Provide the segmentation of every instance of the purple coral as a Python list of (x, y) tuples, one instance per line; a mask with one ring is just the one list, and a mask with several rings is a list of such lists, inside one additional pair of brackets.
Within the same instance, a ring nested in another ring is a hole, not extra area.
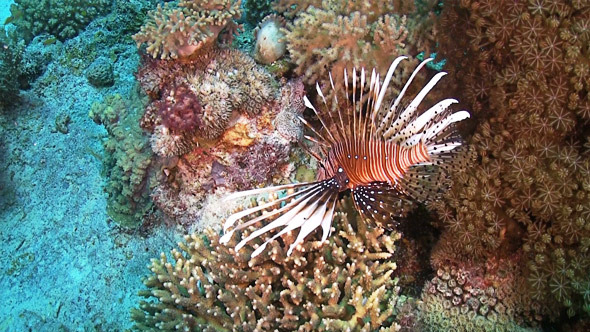
[(156, 102), (156, 106), (159, 110), (162, 122), (172, 132), (176, 134), (186, 132), (190, 132), (201, 126), (203, 109), (199, 99), (195, 93), (184, 83), (166, 91), (165, 92), (166, 97)]

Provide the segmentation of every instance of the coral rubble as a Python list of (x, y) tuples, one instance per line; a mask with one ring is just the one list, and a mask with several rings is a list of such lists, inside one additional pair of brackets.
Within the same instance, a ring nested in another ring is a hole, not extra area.
[[(210, 229), (201, 234), (187, 236), (184, 243), (179, 244), (180, 250), (173, 249), (170, 257), (164, 254), (153, 260), (150, 268), (153, 274), (143, 281), (148, 288), (139, 293), (148, 300), (140, 302), (140, 306), (131, 311), (136, 331), (165, 331), (188, 330), (213, 331), (368, 331), (398, 331), (400, 326), (393, 319), (400, 301), (396, 279), (392, 277), (397, 264), (390, 260), (395, 251), (395, 243), (400, 237), (399, 233), (390, 233), (378, 228), (369, 228), (361, 221), (349, 201), (341, 202), (345, 211), (337, 214), (334, 232), (326, 244), (313, 241), (305, 242), (298, 250), (301, 254), (286, 258), (286, 249), (276, 241), (270, 244), (271, 248), (251, 261), (249, 252), (256, 248), (249, 245), (240, 255), (231, 246), (219, 245), (219, 233)], [(287, 233), (283, 238), (285, 242), (293, 242), (294, 236)]]

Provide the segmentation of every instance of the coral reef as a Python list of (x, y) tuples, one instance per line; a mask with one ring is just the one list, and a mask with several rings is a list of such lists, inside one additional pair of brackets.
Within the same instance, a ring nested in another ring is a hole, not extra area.
[(254, 33), (256, 40), (254, 52), (254, 58), (259, 62), (265, 64), (269, 64), (281, 58), (286, 53), (285, 34), (281, 29), (287, 24), (284, 19), (276, 15), (269, 15), (263, 20), (255, 30)]
[(43, 33), (48, 33), (53, 35), (61, 41), (71, 38), (75, 36), (90, 23), (93, 19), (102, 14), (108, 9), (111, 2), (110, 0), (15, 0), (10, 9), (12, 16), (7, 20), (16, 25), (20, 34), (28, 41), (32, 40), (34, 37)]
[(448, 59), (447, 70), (453, 73), (458, 99), (467, 101), (480, 123), (470, 141), (477, 152), (477, 159), (470, 169), (454, 174), (454, 188), (441, 203), (435, 205), (445, 230), (432, 258), (435, 262), (447, 257), (478, 263), (494, 257), (520, 256), (520, 272), (526, 282), (518, 285), (516, 291), (540, 303), (546, 318), (590, 313), (590, 181), (590, 164), (588, 139), (590, 112), (589, 90), (590, 29), (590, 4), (586, 1), (467, 1), (446, 2), (440, 21), (441, 54)]
[(297, 116), (302, 116), (305, 109), (303, 99), (305, 95), (305, 91), (302, 79), (298, 78), (290, 81), (285, 85), (281, 91), (281, 96), (279, 102), (279, 107), (281, 111), (277, 114), (274, 120), (274, 125), (279, 134), (286, 139), (292, 142), (297, 142), (303, 137), (303, 129), (300, 121)]
[(155, 102), (154, 105), (158, 108), (160, 117), (163, 125), (175, 134), (186, 132), (190, 132), (198, 128), (202, 130), (203, 124), (203, 108), (197, 95), (186, 84), (182, 84), (165, 91), (162, 99)]
[(152, 173), (153, 154), (150, 148), (148, 138), (137, 125), (146, 101), (136, 92), (130, 99), (125, 99), (120, 95), (107, 96), (103, 103), (94, 102), (88, 115), (98, 124), (102, 124), (108, 132), (108, 138), (104, 142), (105, 154), (103, 158), (103, 167), (107, 182), (104, 188), (108, 195), (107, 204), (107, 211), (110, 217), (122, 226), (131, 228), (141, 225), (142, 219), (149, 211), (153, 205), (149, 196), (153, 178)]
[(176, 6), (166, 3), (163, 8), (160, 4), (155, 11), (150, 11), (148, 20), (133, 37), (139, 47), (143, 43), (147, 44), (146, 52), (154, 58), (167, 59), (175, 59), (190, 56), (198, 50), (215, 43), (222, 30), (226, 29), (230, 35), (238, 28), (234, 20), (241, 16), (241, 0), (236, 1), (232, 0), (180, 0)]
[[(218, 139), (227, 128), (233, 112), (243, 111), (252, 116), (262, 112), (268, 112), (273, 107), (272, 103), (277, 97), (277, 84), (263, 68), (258, 67), (251, 58), (239, 51), (229, 49), (217, 50), (209, 51), (209, 63), (202, 63), (203, 59), (185, 65), (171, 64), (170, 67), (154, 65), (150, 61), (139, 73), (139, 80), (145, 90), (154, 100), (147, 110), (142, 121), (142, 127), (149, 131), (153, 131), (159, 136), (170, 134), (186, 136), (184, 141), (190, 141), (192, 135), (204, 140)], [(168, 149), (159, 143), (160, 148), (154, 150), (161, 156), (180, 155), (184, 150), (176, 150), (175, 144)], [(164, 142), (178, 141), (178, 139), (171, 140), (164, 137), (156, 137), (155, 141)], [(164, 125), (167, 129), (153, 130), (158, 125)]]
[(302, 113), (304, 107), (299, 100), (303, 94), (303, 83), (286, 84), (279, 92), (279, 85), (268, 72), (255, 63), (253, 59), (238, 50), (211, 48), (201, 57), (182, 61), (158, 60), (146, 58), (144, 65), (138, 72), (138, 80), (152, 100), (141, 120), (141, 127), (151, 134), (150, 143), (159, 160), (165, 160), (166, 168), (160, 175), (152, 196), (156, 205), (165, 215), (186, 226), (199, 228), (202, 209), (207, 196), (222, 188), (228, 190), (245, 189), (280, 181), (289, 176), (293, 168), (289, 166), (292, 146), (301, 135), (302, 125), (295, 116)]
[[(241, 254), (235, 253), (231, 246), (219, 245), (219, 233), (210, 229), (201, 234), (194, 234), (185, 238), (186, 243), (179, 243), (180, 250), (172, 250), (170, 258), (164, 254), (153, 260), (150, 268), (153, 274), (143, 281), (148, 288), (139, 293), (149, 301), (141, 301), (139, 307), (132, 310), (132, 317), (135, 322), (135, 331), (165, 331), (188, 330), (213, 331), (373, 331), (397, 331), (399, 327), (394, 320), (394, 315), (401, 301), (393, 274), (397, 264), (390, 260), (395, 251), (395, 242), (401, 237), (397, 232), (386, 233), (383, 229), (367, 227), (353, 209), (351, 200), (341, 202), (344, 211), (337, 214), (333, 234), (327, 242), (311, 241), (304, 243), (298, 250), (299, 254), (287, 258), (283, 247), (276, 241), (270, 244), (271, 248), (252, 260), (247, 252), (255, 249), (249, 245)], [(293, 242), (294, 235), (283, 235), (285, 243)]]
[[(336, 81), (340, 81), (344, 68), (376, 68), (383, 77), (393, 58), (403, 54), (415, 55), (420, 51), (430, 51), (433, 45), (432, 10), (417, 10), (413, 1), (387, 1), (383, 2), (371, 1), (298, 1), (295, 5), (290, 1), (280, 1), (276, 8), (288, 16), (294, 16), (294, 21), (286, 28), (286, 40), (291, 59), (296, 65), (296, 73), (305, 77), (306, 83), (312, 84), (328, 77), (328, 71), (332, 72)], [(438, 1), (428, 1), (421, 8), (434, 8)]]

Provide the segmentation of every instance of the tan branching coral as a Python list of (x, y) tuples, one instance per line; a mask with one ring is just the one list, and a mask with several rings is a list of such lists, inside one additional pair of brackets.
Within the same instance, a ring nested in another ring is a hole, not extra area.
[[(298, 249), (298, 254), (286, 258), (286, 249), (277, 240), (270, 244), (271, 248), (250, 261), (250, 253), (255, 249), (249, 245), (239, 253), (233, 252), (233, 243), (227, 246), (219, 244), (219, 233), (209, 229), (203, 234), (194, 234), (185, 238), (186, 243), (179, 243), (180, 250), (173, 249), (170, 259), (164, 254), (152, 261), (151, 269), (153, 274), (144, 281), (148, 288), (139, 294), (153, 301), (141, 301), (139, 309), (131, 310), (136, 330), (159, 331), (193, 330), (208, 331), (365, 331), (395, 331), (400, 328), (393, 320), (398, 298), (399, 287), (392, 275), (397, 265), (390, 259), (395, 251), (395, 243), (400, 237), (398, 233), (387, 233), (380, 229), (367, 228), (351, 207), (351, 201), (341, 202), (347, 212), (340, 212), (336, 218), (333, 234), (327, 242), (308, 241)], [(282, 239), (287, 243), (294, 241), (294, 235), (286, 235)]]
[[(430, 38), (422, 42), (423, 37), (432, 33), (432, 22), (426, 19), (432, 12), (415, 11), (414, 1), (387, 1), (383, 2), (371, 1), (325, 1), (304, 2), (294, 7), (289, 5), (290, 1), (281, 1), (277, 8), (285, 10), (287, 15), (296, 15), (293, 23), (289, 24), (286, 30), (287, 47), (290, 53), (292, 61), (297, 65), (296, 72), (304, 76), (307, 83), (312, 84), (327, 77), (327, 72), (331, 71), (337, 81), (341, 78), (344, 69), (360, 68), (364, 67), (368, 69), (375, 68), (383, 75), (394, 58), (403, 54), (415, 55), (420, 51), (430, 51), (432, 44)], [(427, 25), (419, 24), (423, 21), (429, 21)], [(406, 44), (407, 40), (411, 40), (413, 44)], [(407, 27), (412, 26), (412, 31)], [(425, 35), (422, 31), (428, 31)]]
[(145, 43), (147, 47), (146, 51), (154, 58), (166, 59), (184, 57), (191, 55), (197, 50), (210, 44), (215, 44), (220, 32), (225, 28), (231, 30), (237, 27), (234, 20), (240, 17), (241, 13), (240, 6), (242, 0), (216, 0), (212, 1), (206, 0), (180, 0), (176, 8), (169, 4), (159, 5), (156, 10), (150, 11), (148, 21), (133, 38), (137, 43), (138, 47)]
[(470, 168), (454, 175), (455, 184), (443, 203), (436, 205), (446, 230), (432, 258), (453, 257), (480, 262), (495, 256), (517, 255), (522, 257), (522, 277), (526, 280), (518, 291), (540, 302), (552, 318), (566, 311), (569, 316), (585, 312), (590, 314), (590, 300), (588, 286), (590, 279), (590, 161), (586, 135), (589, 130), (587, 109), (590, 84), (588, 77), (590, 46), (587, 30), (590, 14), (589, 2), (545, 1), (466, 1), (446, 2), (438, 31), (445, 32), (441, 41), (442, 53), (448, 60), (448, 71), (454, 75), (459, 99), (465, 100), (481, 122), (471, 140), (479, 158)]

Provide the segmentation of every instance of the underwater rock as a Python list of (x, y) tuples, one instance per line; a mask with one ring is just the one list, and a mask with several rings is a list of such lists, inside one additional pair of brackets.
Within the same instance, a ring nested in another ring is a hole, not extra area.
[(86, 76), (90, 84), (96, 87), (109, 87), (113, 85), (115, 81), (113, 66), (113, 62), (105, 57), (99, 57), (90, 65), (86, 71)]
[(34, 81), (44, 73), (48, 65), (55, 57), (62, 46), (62, 43), (52, 36), (47, 34), (42, 34), (34, 38), (31, 43), (29, 43), (25, 49), (20, 67), (19, 84), (22, 89), (28, 89), (33, 81)]
[(1, 110), (10, 105), (16, 100), (19, 93), (19, 79), (20, 72), (19, 68), (23, 58), (23, 54), (25, 47), (24, 43), (16, 41), (17, 40), (4, 29), (3, 25), (0, 29), (0, 47), (2, 51), (0, 53), (0, 110)]
[(71, 118), (69, 114), (65, 113), (61, 113), (56, 117), (55, 122), (55, 131), (63, 134), (67, 134), (69, 131), (68, 125), (71, 123)]

